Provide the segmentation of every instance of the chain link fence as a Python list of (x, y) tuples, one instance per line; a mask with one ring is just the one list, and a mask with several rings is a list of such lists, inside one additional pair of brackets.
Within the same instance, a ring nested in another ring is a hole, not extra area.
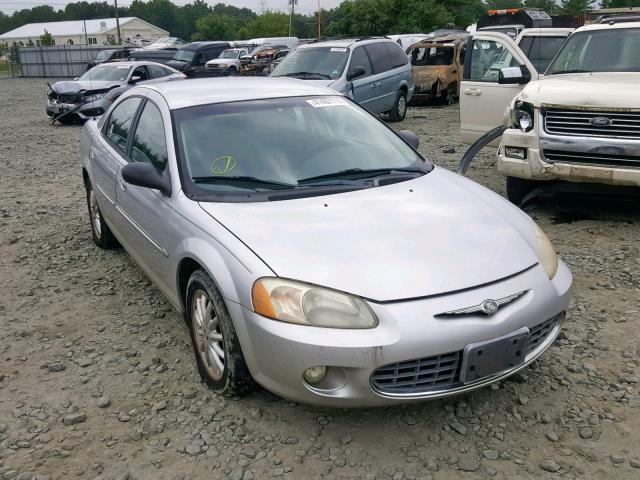
[(44, 46), (24, 47), (14, 46), (10, 47), (4, 64), (0, 63), (0, 75), (16, 77), (39, 77), (43, 78), (50, 77), (58, 78), (69, 77), (74, 78), (82, 75), (87, 69), (87, 65), (90, 61), (94, 60), (100, 51), (119, 49), (124, 47), (112, 46), (82, 45), (61, 45), (59, 46)]

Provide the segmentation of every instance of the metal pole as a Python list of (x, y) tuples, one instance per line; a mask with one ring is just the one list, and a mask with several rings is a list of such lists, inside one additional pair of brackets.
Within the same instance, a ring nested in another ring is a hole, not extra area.
[(117, 0), (114, 0), (115, 6), (115, 16), (117, 28), (118, 41), (118, 45), (122, 45), (121, 34), (118, 11), (118, 5)]
[(85, 38), (85, 42), (88, 46), (88, 37), (86, 25), (86, 20), (83, 20), (84, 28)]
[(289, 0), (291, 5), (289, 21), (289, 35), (287, 36), (291, 37), (292, 35), (292, 20), (294, 12), (294, 6), (295, 0)]
[(317, 37), (320, 38), (321, 36), (321, 13), (320, 0), (318, 0), (318, 9), (317, 28)]

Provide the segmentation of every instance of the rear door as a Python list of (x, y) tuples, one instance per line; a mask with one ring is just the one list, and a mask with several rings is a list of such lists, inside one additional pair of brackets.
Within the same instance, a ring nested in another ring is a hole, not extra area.
[(460, 112), (462, 141), (468, 144), (472, 143), (488, 131), (503, 124), (504, 113), (513, 98), (523, 89), (525, 85), (513, 84), (498, 84), (498, 77), (501, 68), (523, 66), (529, 71), (532, 80), (536, 80), (539, 73), (511, 38), (504, 34), (492, 32), (475, 33), (469, 40), (465, 53), (465, 62), (460, 91)]
[[(381, 113), (390, 110), (393, 106), (395, 99), (395, 86), (388, 72), (392, 69), (392, 64), (388, 49), (383, 42), (378, 42), (365, 45), (365, 50), (370, 58), (374, 74), (369, 77), (370, 101), (368, 108), (375, 113)], [(389, 93), (393, 84), (393, 96)]]

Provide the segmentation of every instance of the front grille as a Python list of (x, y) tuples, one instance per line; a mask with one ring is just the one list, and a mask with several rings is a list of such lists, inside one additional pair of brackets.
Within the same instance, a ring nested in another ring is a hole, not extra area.
[(543, 112), (544, 120), (544, 128), (546, 132), (551, 134), (575, 136), (616, 137), (640, 139), (640, 112), (617, 112), (595, 111), (579, 111), (550, 109)]
[[(371, 383), (374, 389), (382, 393), (397, 394), (407, 394), (426, 393), (436, 390), (446, 390), (461, 387), (460, 377), (463, 355), (463, 349), (454, 352), (396, 363), (383, 366), (375, 370), (371, 377)], [(531, 328), (527, 348), (527, 354), (531, 353), (542, 344), (556, 325), (563, 318), (564, 312)]]
[(544, 149), (543, 154), (546, 161), (551, 162), (579, 164), (584, 165), (605, 166), (635, 168), (640, 168), (640, 156), (634, 156), (617, 154), (603, 153), (592, 153), (576, 152), (557, 150), (550, 150)]
[(60, 103), (72, 103), (72, 104), (81, 102), (81, 95), (79, 94), (61, 94), (57, 96)]

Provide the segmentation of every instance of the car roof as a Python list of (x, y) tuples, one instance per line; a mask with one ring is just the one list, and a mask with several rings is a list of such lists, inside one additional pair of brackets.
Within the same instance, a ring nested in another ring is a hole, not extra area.
[(194, 50), (208, 46), (221, 46), (225, 45), (230, 46), (229, 42), (223, 41), (200, 41), (198, 42), (192, 42), (185, 45), (181, 47), (181, 49), (190, 50)]
[(585, 31), (600, 30), (613, 29), (636, 28), (640, 28), (640, 22), (621, 22), (611, 24), (607, 23), (601, 24), (592, 24), (586, 25), (575, 30), (574, 33)]
[(165, 65), (161, 64), (157, 62), (148, 61), (144, 61), (121, 61), (101, 63), (98, 67), (109, 67), (113, 66), (116, 67), (120, 67), (124, 66), (135, 67), (143, 65), (159, 65), (166, 68), (172, 68)]
[(369, 38), (356, 38), (334, 39), (320, 40), (307, 43), (298, 46), (297, 49), (302, 49), (318, 47), (342, 47), (347, 48), (355, 44), (362, 45), (381, 42), (389, 42), (397, 45), (397, 43), (390, 38), (382, 37), (371, 37)]
[(315, 96), (340, 95), (335, 91), (304, 80), (289, 78), (251, 77), (221, 77), (219, 78), (206, 78), (175, 82), (164, 82), (151, 85), (140, 86), (133, 89), (139, 91), (146, 88), (154, 90), (164, 97), (171, 110), (194, 106), (252, 100), (306, 96)]

